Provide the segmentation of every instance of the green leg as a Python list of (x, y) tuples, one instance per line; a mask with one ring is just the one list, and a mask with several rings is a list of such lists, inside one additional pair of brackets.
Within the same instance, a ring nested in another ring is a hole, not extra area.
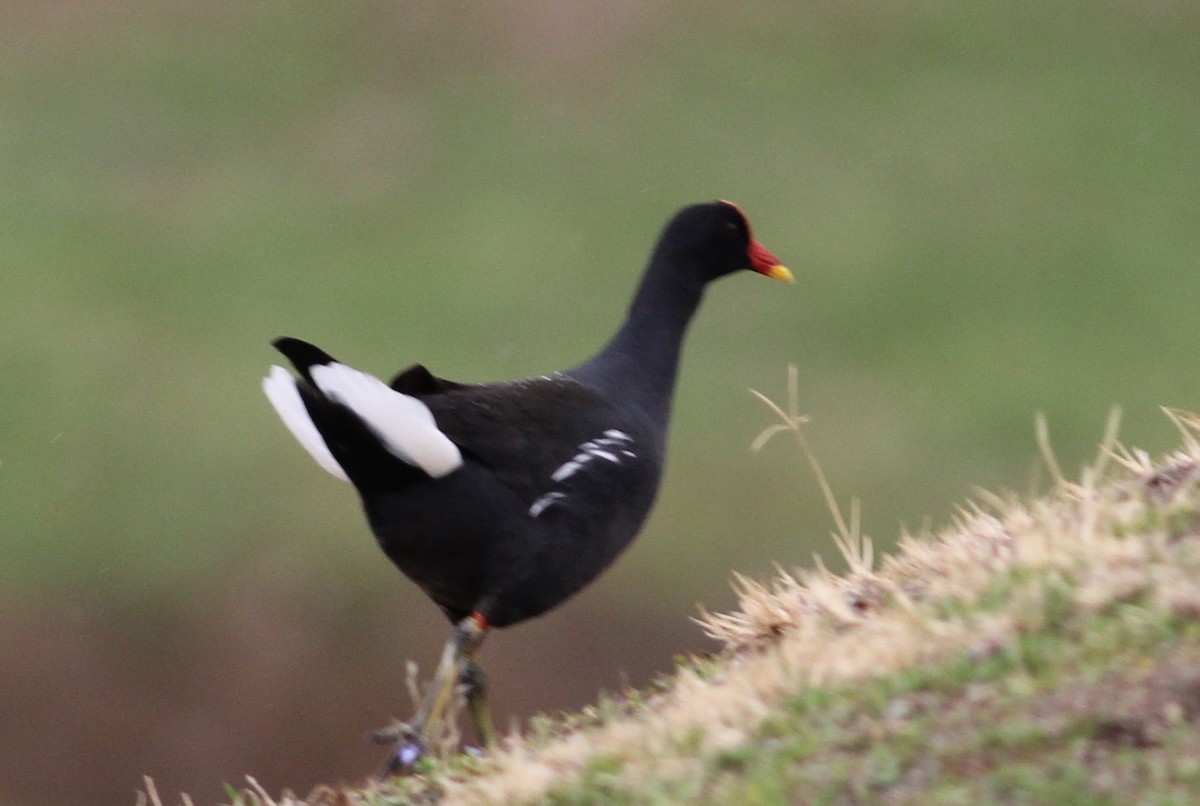
[(462, 679), (462, 683), (465, 689), (467, 703), (479, 742), (486, 750), (494, 747), (497, 741), (497, 737), (486, 698), (487, 690), (486, 676), (480, 664), (472, 657), (467, 660)]
[[(382, 778), (411, 772), (416, 763), (428, 750), (431, 741), (438, 733), (444, 713), (458, 682), (468, 676), (468, 669), (474, 662), (471, 657), (481, 644), (487, 630), (482, 618), (474, 614), (457, 623), (445, 646), (435, 674), (425, 698), (411, 721), (397, 723), (373, 734), (378, 743), (393, 743), (393, 748), (377, 774)], [(474, 697), (468, 687), (468, 701)]]

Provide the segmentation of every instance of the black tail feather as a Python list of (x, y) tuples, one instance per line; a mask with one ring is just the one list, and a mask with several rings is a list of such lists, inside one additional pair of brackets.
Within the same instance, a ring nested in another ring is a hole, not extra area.
[(327, 397), (313, 383), (310, 373), (311, 367), (337, 363), (336, 359), (315, 346), (302, 340), (284, 336), (271, 344), (290, 361), (305, 381), (296, 386), (310, 418), (336, 460), (357, 487), (362, 490), (385, 482), (393, 486), (408, 480), (417, 481), (428, 477), (422, 471), (391, 454), (373, 431), (350, 408)]
[(312, 366), (336, 363), (336, 359), (317, 347), (302, 340), (290, 337), (282, 337), (272, 342), (272, 346), (285, 356), (309, 384), (313, 383), (308, 371)]

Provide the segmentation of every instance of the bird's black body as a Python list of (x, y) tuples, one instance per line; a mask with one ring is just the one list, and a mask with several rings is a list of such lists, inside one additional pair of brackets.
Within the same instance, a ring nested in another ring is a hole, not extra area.
[[(662, 453), (653, 449), (647, 424), (623, 413), (588, 387), (564, 374), (503, 384), (461, 387), (419, 398), (429, 406), (441, 430), (463, 450), (464, 465), (442, 480), (413, 482), (384, 489), (363, 490), (363, 504), (382, 549), (455, 621), (476, 611), (492, 626), (501, 627), (541, 614), (580, 589), (604, 569), (631, 540), (651, 507), (661, 471)], [(609, 439), (604, 432), (619, 429), (643, 448), (641, 453), (612, 446), (616, 461), (593, 458), (576, 472), (556, 483), (552, 475), (575, 457), (586, 443)]]
[[(338, 363), (317, 348), (292, 338), (275, 342), (302, 375), (296, 386), (305, 411), (333, 458), (360, 493), (370, 525), (386, 555), (457, 623), (474, 616), (488, 626), (507, 626), (538, 615), (562, 602), (600, 574), (634, 538), (652, 507), (662, 475), (670, 410), (682, 341), (708, 281), (746, 267), (775, 277), (791, 277), (752, 237), (742, 212), (727, 202), (686, 207), (668, 224), (651, 258), (624, 323), (604, 349), (582, 365), (552, 375), (496, 384), (470, 385), (441, 380), (417, 364), (394, 378), (391, 389), (426, 406), (439, 433), (457, 448), (462, 460), (450, 472), (422, 470), (421, 451), (388, 449), (367, 406), (354, 406), (353, 393), (335, 394), (313, 368)], [(296, 418), (279, 409), (286, 422)]]

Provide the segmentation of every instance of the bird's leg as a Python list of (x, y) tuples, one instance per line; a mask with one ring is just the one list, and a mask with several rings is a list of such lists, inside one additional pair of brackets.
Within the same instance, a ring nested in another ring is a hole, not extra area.
[(442, 712), (450, 697), (457, 676), (456, 650), (458, 627), (445, 644), (441, 658), (424, 697), (417, 711), (409, 721), (398, 721), (387, 727), (374, 732), (372, 737), (378, 744), (394, 744), (393, 750), (385, 760), (378, 773), (379, 777), (384, 778), (390, 775), (408, 773), (425, 753)]
[(487, 630), (486, 619), (480, 614), (474, 613), (456, 624), (445, 646), (438, 666), (422, 704), (411, 721), (396, 724), (375, 733), (374, 738), (381, 743), (395, 742), (393, 748), (379, 771), (380, 777), (411, 772), (416, 763), (428, 750), (431, 740), (436, 737), (443, 715), (458, 682), (466, 676), (469, 664), (473, 663), (472, 656), (482, 642)]
[(484, 748), (491, 748), (495, 746), (497, 739), (495, 730), (486, 699), (487, 680), (484, 671), (474, 657), (469, 657), (466, 663), (461, 680), (465, 693), (467, 703), (478, 740)]

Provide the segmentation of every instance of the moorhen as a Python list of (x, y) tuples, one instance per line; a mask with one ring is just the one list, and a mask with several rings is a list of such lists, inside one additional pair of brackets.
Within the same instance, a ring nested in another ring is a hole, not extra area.
[(623, 325), (601, 352), (578, 366), (549, 375), (493, 384), (462, 384), (438, 378), (418, 363), (387, 383), (341, 363), (314, 346), (288, 337), (273, 344), (295, 366), (300, 378), (275, 365), (263, 382), (264, 391), (285, 425), (324, 470), (356, 486), (372, 530), (386, 555), (444, 611), (454, 625), (427, 695), (413, 719), (376, 733), (377, 739), (394, 744), (380, 775), (408, 772), (434, 737), (453, 688), (461, 681), (477, 733), (485, 746), (495, 740), (486, 705), (484, 677), (474, 657), (488, 629), (508, 626), (553, 609), (599, 575), (633, 539), (649, 513), (662, 475), (672, 397), (683, 336), (708, 282), (743, 268), (790, 282), (792, 274), (752, 236), (747, 219), (734, 203), (722, 201), (685, 207), (668, 222), (652, 254)]

